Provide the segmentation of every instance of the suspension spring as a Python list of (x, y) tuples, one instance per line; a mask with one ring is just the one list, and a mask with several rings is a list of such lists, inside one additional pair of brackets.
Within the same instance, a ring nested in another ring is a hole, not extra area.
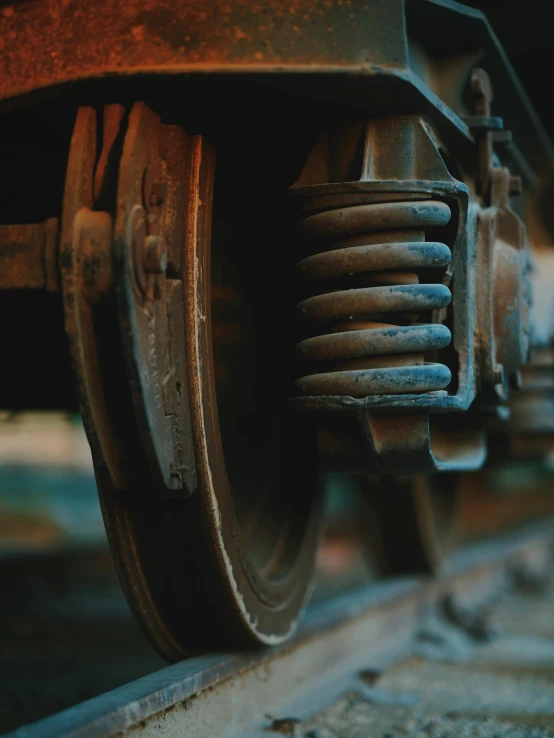
[[(451, 382), (451, 373), (446, 365), (424, 361), (424, 354), (447, 346), (452, 338), (449, 329), (440, 323), (419, 323), (420, 316), (429, 321), (433, 312), (446, 307), (451, 301), (450, 289), (439, 281), (451, 259), (450, 249), (444, 243), (425, 240), (427, 230), (445, 226), (451, 219), (450, 207), (443, 202), (428, 200), (380, 202), (328, 210), (308, 216), (299, 225), (300, 236), (311, 253), (297, 265), (302, 283), (311, 296), (299, 303), (298, 311), (305, 337), (296, 347), (302, 363), (310, 372), (295, 382), (297, 394), (316, 396), (343, 396), (360, 397), (383, 394), (424, 393), (443, 389)], [(420, 284), (420, 275), (433, 282), (428, 284)]]

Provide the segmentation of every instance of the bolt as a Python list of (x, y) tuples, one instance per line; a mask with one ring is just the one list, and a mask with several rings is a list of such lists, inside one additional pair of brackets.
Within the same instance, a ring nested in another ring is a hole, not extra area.
[(160, 180), (152, 182), (149, 195), (148, 201), (149, 207), (155, 207), (160, 206), (166, 202), (167, 196), (168, 186), (166, 181)]
[(143, 261), (144, 269), (147, 274), (152, 274), (156, 275), (165, 273), (167, 269), (168, 257), (167, 246), (164, 238), (157, 235), (151, 235), (146, 237), (143, 248)]
[(159, 299), (162, 295), (159, 283), (159, 275), (164, 274), (167, 268), (168, 254), (165, 239), (158, 235), (147, 235), (147, 226), (144, 215), (144, 209), (140, 206), (136, 206), (131, 215), (132, 250), (134, 273), (137, 286), (141, 293), (149, 299)]
[(176, 490), (182, 490), (184, 486), (183, 481), (182, 475), (180, 471), (176, 469), (170, 469), (170, 481), (171, 489)]
[[(489, 76), (483, 69), (475, 68), (471, 74), (471, 90), (473, 97), (474, 108), (476, 115), (487, 117), (491, 116), (491, 103), (493, 99), (493, 94), (492, 87)], [(478, 137), (477, 145), (478, 165), (479, 171), (478, 188), (479, 194), (487, 197), (489, 192), (490, 184), (490, 175), (493, 162), (493, 142), (492, 135), (488, 130), (484, 134)]]
[(182, 474), (188, 471), (188, 467), (182, 467), (178, 469), (174, 468), (170, 468), (170, 487), (174, 492), (179, 492), (179, 496), (187, 498), (191, 496), (193, 491), (186, 485)]
[(145, 206), (149, 209), (161, 206), (167, 201), (168, 183), (163, 178), (161, 162), (158, 161), (149, 165), (144, 175), (143, 190), (143, 199)]
[(143, 266), (151, 289), (147, 291), (147, 297), (152, 297), (155, 299), (161, 299), (162, 293), (159, 276), (165, 273), (167, 269), (168, 259), (167, 246), (164, 238), (160, 236), (151, 235), (145, 238), (143, 253)]
[(490, 108), (493, 97), (493, 93), (490, 78), (486, 72), (480, 68), (474, 68), (471, 73), (471, 90), (474, 97), (475, 109), (476, 115), (490, 116)]

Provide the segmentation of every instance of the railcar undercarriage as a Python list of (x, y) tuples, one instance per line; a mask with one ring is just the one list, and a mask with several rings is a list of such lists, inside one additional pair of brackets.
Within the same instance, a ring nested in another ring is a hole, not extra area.
[(2, 408), (79, 407), (89, 439), (108, 536), (127, 598), (153, 644), (171, 660), (206, 649), (284, 641), (294, 629), (308, 591), (320, 524), (322, 491), (331, 473), (355, 476), (369, 502), (368, 541), (386, 572), (434, 570), (455, 537), (457, 487), (463, 474), (514, 457), (549, 464), (554, 438), (551, 283), (554, 276), (547, 196), (554, 171), (553, 148), (483, 15), (449, 0), (416, 0), (333, 4), (318, 0), (295, 3), (179, 2), (53, 4), (40, 1), (3, 7), (0, 19), (0, 125), (5, 176), (0, 196), (0, 285), (7, 349), (0, 371)]

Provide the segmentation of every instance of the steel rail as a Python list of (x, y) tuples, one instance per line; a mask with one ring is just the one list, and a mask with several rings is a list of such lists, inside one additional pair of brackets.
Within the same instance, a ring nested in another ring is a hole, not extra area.
[(450, 594), (466, 603), (481, 603), (507, 586), (511, 566), (542, 564), (551, 557), (554, 544), (554, 520), (549, 519), (484, 543), (469, 546), (456, 554), (437, 579), (407, 578), (379, 583), (310, 607), (298, 635), (285, 646), (237, 654), (212, 654), (178, 663), (11, 733), (11, 738), (106, 738), (124, 733), (139, 738), (154, 735), (158, 738), (261, 735), (274, 718), (306, 718), (360, 683), (361, 670), (382, 670), (411, 653), (414, 637), (423, 618), (435, 609), (440, 598)]

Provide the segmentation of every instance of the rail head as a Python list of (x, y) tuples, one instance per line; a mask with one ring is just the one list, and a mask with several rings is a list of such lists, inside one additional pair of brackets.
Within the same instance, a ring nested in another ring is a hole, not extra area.
[(170, 736), (181, 734), (234, 736), (249, 734), (268, 726), (267, 715), (275, 711), (306, 717), (338, 697), (355, 683), (357, 674), (364, 669), (382, 669), (410, 653), (414, 637), (423, 616), (431, 612), (444, 595), (458, 596), (472, 602), (484, 600), (505, 587), (509, 568), (523, 563), (532, 566), (551, 559), (554, 542), (554, 520), (549, 519), (485, 543), (468, 546), (456, 554), (437, 579), (405, 578), (381, 582), (315, 605), (309, 609), (302, 626), (293, 641), (283, 646), (248, 652), (210, 654), (175, 664), (9, 734), (9, 738), (107, 738), (132, 731), (133, 736)]

